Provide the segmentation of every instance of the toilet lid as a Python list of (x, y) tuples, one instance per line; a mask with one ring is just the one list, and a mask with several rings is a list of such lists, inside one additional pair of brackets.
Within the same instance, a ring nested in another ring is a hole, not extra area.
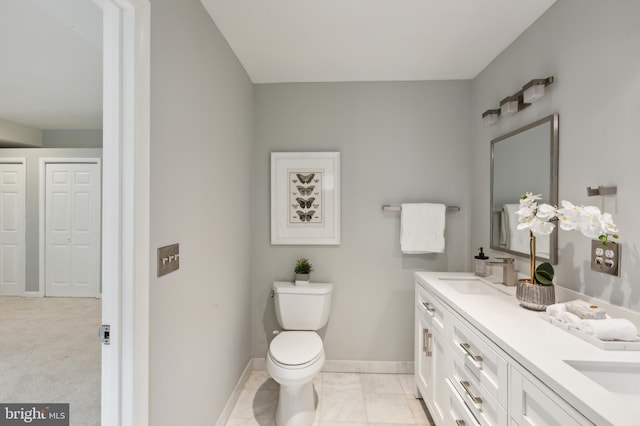
[(322, 341), (318, 334), (312, 331), (285, 331), (277, 335), (272, 341), (270, 345), (270, 353), (274, 360), (285, 365), (299, 365), (307, 363), (317, 358), (322, 352), (323, 348)]

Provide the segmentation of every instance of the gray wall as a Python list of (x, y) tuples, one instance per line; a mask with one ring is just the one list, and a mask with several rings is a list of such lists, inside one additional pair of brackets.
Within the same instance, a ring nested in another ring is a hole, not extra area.
[(43, 130), (43, 147), (48, 148), (102, 148), (103, 137), (103, 133), (101, 129), (70, 129), (66, 130)]
[[(253, 134), (253, 87), (245, 72), (198, 0), (154, 0), (151, 5), (151, 234), (150, 332), (150, 423), (154, 425), (198, 425), (213, 424), (223, 408), (250, 357), (249, 252), (250, 233), (249, 200), (250, 148)], [(180, 270), (156, 279), (156, 248), (172, 243), (180, 243)]]
[(102, 158), (102, 149), (57, 149), (35, 148), (2, 148), (0, 152), (0, 158), (26, 158), (26, 211), (25, 226), (26, 230), (25, 237), (26, 291), (31, 292), (39, 292), (39, 224), (40, 204), (39, 200), (40, 182), (40, 158), (75, 158), (79, 157), (88, 158)]
[[(473, 82), (472, 133), (473, 181), (487, 183), (476, 186), (473, 193), (472, 246), (487, 245), (489, 237), (489, 152), (491, 139), (554, 112), (559, 113), (560, 145), (559, 180), (559, 197), (578, 204), (595, 205), (611, 213), (621, 230), (622, 253), (620, 278), (589, 271), (590, 241), (577, 232), (560, 231), (559, 236), (559, 264), (556, 268), (557, 284), (640, 312), (640, 228), (637, 224), (640, 201), (638, 194), (640, 171), (637, 162), (640, 157), (640, 103), (640, 56), (634, 53), (640, 44), (640, 3), (635, 0), (619, 0), (615, 2), (559, 0), (482, 72)], [(511, 117), (503, 117), (495, 127), (481, 127), (481, 112), (498, 105), (502, 98), (515, 92), (532, 78), (543, 78), (553, 74), (557, 78), (545, 97), (527, 109)], [(586, 197), (586, 186), (618, 185), (618, 195), (614, 197)], [(518, 263), (519, 270), (527, 271), (526, 258), (520, 257)]]
[[(464, 270), (469, 256), (469, 164), (470, 81), (450, 81), (446, 82), (287, 84), (256, 85), (256, 121), (251, 173), (252, 249), (252, 353), (254, 357), (264, 357), (273, 331), (278, 327), (269, 293), (272, 281), (291, 279), (295, 259), (302, 256), (309, 258), (315, 269), (311, 281), (334, 283), (333, 306), (329, 324), (323, 332), (326, 357), (333, 360), (378, 360), (413, 361), (413, 270)], [(342, 242), (340, 246), (270, 246), (270, 155), (271, 151), (341, 151), (341, 197)], [(445, 254), (403, 255), (399, 249), (399, 213), (382, 213), (381, 206), (386, 203), (397, 205), (403, 202), (441, 202), (462, 207), (461, 213), (448, 213), (446, 227), (446, 250)]]

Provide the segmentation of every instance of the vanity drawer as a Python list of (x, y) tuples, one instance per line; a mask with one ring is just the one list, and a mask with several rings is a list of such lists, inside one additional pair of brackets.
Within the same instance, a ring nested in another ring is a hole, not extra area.
[(431, 323), (433, 327), (443, 333), (445, 332), (446, 316), (447, 318), (448, 313), (445, 308), (443, 303), (435, 296), (416, 283), (416, 304), (418, 311), (429, 316), (431, 319)]
[(446, 385), (448, 403), (447, 424), (459, 426), (475, 426), (480, 425), (471, 412), (460, 395), (458, 393), (454, 386), (448, 378), (446, 381), (447, 387)]
[(449, 380), (469, 410), (481, 426), (506, 426), (508, 422), (507, 410), (499, 404), (497, 400), (480, 382), (469, 370), (459, 358), (454, 356), (452, 372)]
[(452, 322), (453, 326), (452, 335), (452, 351), (457, 362), (461, 362), (480, 384), (502, 407), (507, 408), (508, 398), (508, 370), (507, 363), (495, 350), (490, 347), (475, 333), (471, 331), (470, 327), (459, 318), (454, 317)]

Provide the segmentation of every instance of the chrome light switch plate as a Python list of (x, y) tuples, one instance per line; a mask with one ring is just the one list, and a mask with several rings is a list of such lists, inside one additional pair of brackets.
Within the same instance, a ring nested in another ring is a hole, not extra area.
[(167, 274), (179, 269), (179, 244), (174, 244), (158, 248), (157, 253), (157, 276), (160, 277)]
[(612, 275), (619, 276), (620, 250), (620, 243), (608, 242), (606, 245), (598, 240), (592, 240), (591, 257), (591, 270), (594, 271)]

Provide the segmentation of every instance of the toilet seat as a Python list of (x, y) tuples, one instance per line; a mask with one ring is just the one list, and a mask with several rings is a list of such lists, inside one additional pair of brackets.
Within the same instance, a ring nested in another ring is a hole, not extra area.
[(269, 356), (273, 362), (283, 368), (303, 368), (317, 361), (323, 354), (323, 346), (322, 341), (318, 334), (312, 331), (285, 331), (278, 334), (272, 341), (269, 347)]

